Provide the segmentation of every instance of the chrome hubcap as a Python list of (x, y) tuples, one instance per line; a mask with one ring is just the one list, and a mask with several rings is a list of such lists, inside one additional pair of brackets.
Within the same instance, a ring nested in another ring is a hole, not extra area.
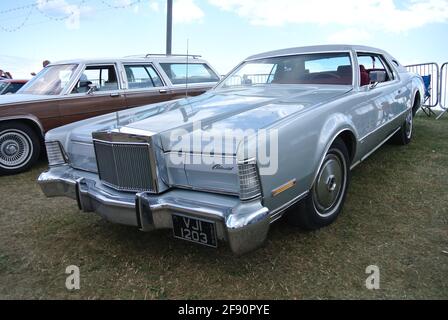
[(317, 210), (318, 214), (324, 217), (331, 215), (337, 208), (345, 188), (346, 180), (345, 157), (336, 150), (335, 153), (329, 153), (324, 160), (313, 188), (313, 200), (316, 211)]
[(13, 169), (17, 168), (21, 166), (28, 161), (32, 152), (32, 144), (29, 138), (26, 134), (19, 130), (9, 130), (0, 133), (0, 167), (8, 169)]
[(413, 118), (412, 111), (407, 115), (405, 123), (405, 133), (407, 138), (410, 139), (412, 135), (413, 123)]

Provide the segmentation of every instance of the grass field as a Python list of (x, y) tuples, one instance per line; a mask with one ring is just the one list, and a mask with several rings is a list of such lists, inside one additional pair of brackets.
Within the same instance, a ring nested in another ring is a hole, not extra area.
[[(386, 145), (355, 169), (343, 213), (333, 225), (316, 232), (302, 232), (281, 221), (272, 226), (267, 243), (263, 248), (241, 257), (235, 257), (224, 244), (217, 251), (173, 239), (170, 229), (146, 234), (133, 228), (111, 224), (91, 213), (80, 213), (74, 201), (64, 198), (46, 199), (35, 182), (40, 172), (46, 169), (44, 161), (30, 172), (16, 176), (0, 177), (0, 299), (20, 298), (44, 299), (51, 298), (92, 299), (119, 298), (140, 299), (271, 298), (275, 299), (390, 298), (406, 299), (425, 298), (448, 299), (448, 116), (439, 121), (420, 117), (416, 119), (414, 138), (410, 145), (405, 147)], [(65, 270), (68, 265), (80, 266), (81, 290), (69, 292), (65, 287)], [(377, 265), (380, 269), (380, 290), (368, 290), (365, 286), (367, 265)]]

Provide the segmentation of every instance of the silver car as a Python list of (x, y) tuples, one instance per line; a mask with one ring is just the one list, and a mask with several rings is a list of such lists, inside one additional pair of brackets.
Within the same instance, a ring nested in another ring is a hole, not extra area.
[(408, 72), (397, 60), (382, 50), (363, 46), (329, 45), (278, 50), (251, 56), (236, 67), (211, 91), (196, 97), (149, 105), (73, 123), (50, 131), (45, 136), (50, 169), (40, 175), (38, 182), (47, 197), (65, 196), (76, 200), (80, 210), (98, 213), (112, 222), (133, 226), (143, 231), (165, 228), (171, 228), (175, 237), (213, 247), (221, 240), (227, 241), (233, 252), (240, 254), (257, 248), (265, 241), (271, 223), (284, 216), (293, 224), (308, 229), (317, 229), (332, 223), (341, 212), (350, 180), (350, 171), (389, 139), (404, 145), (411, 141), (413, 130), (413, 116), (421, 105), (425, 87), (420, 76)]

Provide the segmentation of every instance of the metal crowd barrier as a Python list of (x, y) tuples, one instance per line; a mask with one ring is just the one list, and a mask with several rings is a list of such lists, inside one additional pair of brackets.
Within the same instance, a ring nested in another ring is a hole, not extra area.
[(441, 66), (440, 73), (440, 87), (439, 100), (439, 104), (443, 111), (442, 112), (436, 119), (440, 119), (444, 114), (448, 112), (448, 62), (446, 62)]
[(422, 106), (422, 110), (429, 116), (432, 114), (436, 114), (430, 109), (437, 106), (439, 102), (439, 67), (437, 63), (431, 62), (433, 63), (427, 63), (415, 64), (406, 66), (406, 69), (410, 72), (416, 73), (423, 77), (427, 82), (425, 84), (426, 88), (425, 93), (424, 102)]
[(228, 79), (227, 82), (228, 85), (234, 85), (255, 84), (264, 84), (268, 82), (269, 80), (270, 74), (245, 74), (244, 77), (238, 76), (240, 75), (235, 75)]

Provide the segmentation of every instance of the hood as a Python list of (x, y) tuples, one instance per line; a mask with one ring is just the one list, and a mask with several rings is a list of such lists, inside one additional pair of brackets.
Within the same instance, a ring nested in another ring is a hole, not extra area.
[(52, 99), (59, 98), (59, 96), (51, 95), (38, 95), (26, 94), (14, 93), (16, 94), (0, 95), (0, 107), (3, 105), (15, 104), (20, 103), (32, 102), (37, 101), (48, 100)]
[[(300, 113), (342, 95), (351, 90), (350, 87), (320, 88), (312, 87), (283, 86), (254, 87), (228, 90), (213, 90), (196, 97), (140, 107), (87, 120), (74, 124), (67, 141), (68, 152), (72, 162), (79, 156), (81, 145), (85, 148), (83, 158), (89, 154), (90, 162), (93, 156), (92, 132), (116, 130), (145, 132), (153, 136), (153, 140), (165, 151), (185, 151), (184, 146), (188, 145), (190, 151), (200, 153), (210, 141), (194, 137), (202, 137), (228, 130), (236, 129), (248, 132), (269, 127), (274, 123), (290, 115)], [(234, 155), (239, 141), (225, 139), (230, 145), (225, 145), (223, 149)], [(60, 131), (65, 129), (61, 126)]]

